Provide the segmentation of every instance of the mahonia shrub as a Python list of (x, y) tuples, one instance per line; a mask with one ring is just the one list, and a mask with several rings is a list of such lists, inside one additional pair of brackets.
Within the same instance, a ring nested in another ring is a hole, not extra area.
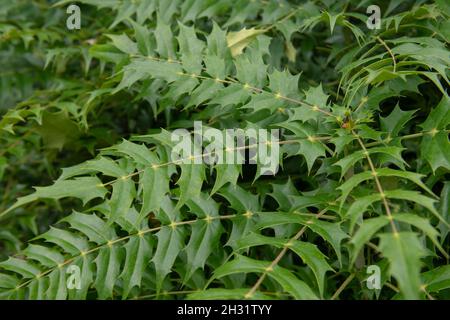
[[(445, 1), (402, 1), (152, 0), (6, 1), (0, 2), (0, 146), (0, 299), (450, 299), (450, 210), (450, 145), (449, 54), (448, 47), (450, 5)], [(279, 167), (275, 175), (264, 174), (261, 163), (250, 163), (251, 146), (244, 148), (245, 163), (187, 163), (170, 158), (175, 146), (171, 135), (177, 128), (193, 132), (195, 121), (213, 129), (280, 130), (279, 141), (265, 145), (278, 155)], [(79, 4), (81, 23), (80, 29), (67, 29), (68, 5)], [(370, 5), (379, 5), (381, 15), (376, 28), (366, 13)]]

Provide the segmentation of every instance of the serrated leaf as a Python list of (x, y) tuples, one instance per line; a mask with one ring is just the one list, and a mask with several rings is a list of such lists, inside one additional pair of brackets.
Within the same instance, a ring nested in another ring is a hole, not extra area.
[(23, 278), (33, 278), (39, 274), (41, 273), (40, 269), (28, 261), (12, 257), (9, 257), (8, 260), (4, 261), (0, 263), (0, 268), (20, 274)]
[(94, 214), (88, 214), (80, 213), (75, 211), (67, 217), (62, 219), (61, 222), (66, 222), (70, 224), (71, 228), (79, 231), (86, 236), (89, 240), (98, 244), (103, 244), (115, 238), (115, 234), (114, 229), (108, 228), (105, 222), (100, 218)]
[(300, 256), (303, 261), (307, 266), (311, 268), (316, 278), (319, 290), (321, 296), (323, 296), (324, 291), (325, 279), (325, 275), (327, 271), (331, 271), (333, 270), (326, 260), (326, 256), (318, 249), (316, 245), (307, 242), (297, 241), (293, 241), (289, 247), (292, 250), (298, 255)]
[(37, 132), (41, 135), (43, 140), (46, 147), (50, 149), (56, 149), (60, 150), (66, 145), (72, 143), (77, 140), (81, 136), (81, 132), (77, 124), (73, 121), (63, 112), (54, 113), (44, 112), (42, 115), (42, 124), (36, 127)]
[(398, 233), (388, 233), (379, 235), (380, 241), (379, 247), (383, 255), (389, 260), (390, 266), (389, 268), (390, 272), (398, 282), (401, 291), (405, 299), (418, 299), (421, 288), (420, 270), (421, 268), (421, 258), (425, 256), (424, 250), (415, 233), (407, 232), (402, 232)]
[(450, 265), (444, 265), (446, 266), (441, 266), (434, 269), (421, 274), (422, 281), (426, 286), (426, 290), (430, 292), (438, 292), (442, 290), (450, 288)]
[(344, 214), (344, 218), (345, 217), (350, 219), (350, 230), (352, 231), (354, 226), (370, 205), (382, 199), (380, 195), (381, 194), (376, 193), (372, 194), (358, 198), (355, 200)]
[(353, 265), (362, 247), (374, 236), (377, 231), (389, 223), (388, 217), (384, 216), (380, 216), (382, 217), (378, 217), (364, 220), (359, 228), (352, 238), (350, 242), (353, 246), (353, 249), (351, 253), (351, 264)]
[(235, 32), (229, 32), (226, 38), (228, 47), (230, 50), (233, 57), (240, 55), (243, 51), (254, 38), (258, 35), (264, 32), (264, 30), (260, 30), (253, 28), (248, 29), (244, 28), (239, 31)]
[(43, 239), (48, 242), (54, 243), (55, 244), (64, 250), (64, 252), (70, 253), (73, 256), (80, 254), (87, 251), (89, 247), (88, 242), (85, 238), (79, 235), (60, 229), (54, 227), (50, 227), (50, 230), (39, 236), (35, 239)]
[(300, 224), (306, 226), (314, 232), (318, 234), (328, 242), (331, 244), (337, 255), (339, 260), (341, 260), (341, 241), (349, 236), (346, 233), (342, 231), (341, 227), (337, 224), (318, 220), (313, 218), (306, 218), (298, 214), (292, 213), (287, 213), (278, 212), (274, 213), (265, 213), (260, 215), (258, 223), (256, 227), (260, 229), (277, 226), (278, 225), (294, 223)]
[(42, 246), (38, 245), (30, 244), (23, 252), (28, 258), (37, 261), (42, 265), (46, 267), (53, 267), (58, 265), (64, 262), (64, 258), (62, 254), (56, 250), (52, 249)]
[(161, 57), (175, 59), (175, 45), (173, 35), (169, 25), (162, 21), (164, 20), (158, 18), (155, 31), (154, 31), (156, 42), (156, 50)]
[(216, 172), (216, 177), (214, 185), (210, 195), (216, 194), (215, 193), (230, 181), (230, 185), (236, 185), (238, 178), (241, 173), (241, 165), (225, 164), (215, 164), (214, 168)]
[(309, 103), (311, 105), (319, 107), (321, 109), (327, 109), (327, 103), (329, 96), (330, 95), (325, 94), (322, 87), (322, 83), (316, 87), (311, 87), (306, 91), (305, 92), (305, 101)]
[(201, 191), (202, 186), (205, 179), (205, 169), (204, 165), (198, 164), (184, 164), (180, 165), (181, 169), (181, 175), (177, 182), (180, 189), (180, 196), (179, 200), (177, 204), (177, 208), (180, 208), (185, 202), (194, 197), (198, 197)]
[(197, 218), (201, 220), (191, 226), (191, 235), (188, 243), (185, 249), (187, 258), (187, 268), (184, 281), (187, 281), (193, 274), (199, 268), (203, 269), (206, 261), (213, 251), (217, 249), (218, 244), (223, 231), (220, 220), (213, 218), (219, 216), (218, 204), (205, 194), (202, 193), (199, 197), (191, 199), (187, 204), (191, 212), (197, 216)]
[(124, 288), (122, 296), (124, 300), (129, 294), (130, 290), (136, 286), (140, 287), (143, 274), (144, 270), (149, 263), (152, 255), (152, 247), (147, 236), (143, 235), (141, 236), (133, 237), (129, 240), (125, 246), (126, 257), (124, 267), (121, 274), (120, 273), (120, 278), (124, 280)]
[(292, 207), (294, 203), (293, 197), (298, 196), (298, 192), (292, 182), (290, 177), (285, 184), (272, 184), (273, 192), (268, 194), (277, 201), (279, 211), (289, 211)]
[(116, 221), (119, 217), (125, 214), (130, 209), (134, 199), (136, 195), (135, 183), (131, 178), (127, 177), (123, 179), (121, 178), (112, 184), (113, 191), (111, 197), (109, 201), (110, 209), (110, 214), (108, 217), (108, 223), (109, 225)]
[(107, 192), (107, 190), (102, 183), (97, 177), (80, 177), (70, 180), (57, 180), (53, 185), (46, 187), (35, 187), (36, 191), (32, 194), (18, 198), (15, 204), (0, 214), (1, 217), (19, 207), (39, 199), (51, 199), (58, 200), (67, 197), (72, 197), (80, 199), (85, 204), (89, 201), (96, 198), (104, 198)]
[(202, 69), (202, 61), (197, 57), (201, 56), (204, 46), (204, 42), (199, 40), (196, 35), (194, 27), (189, 27), (182, 25), (184, 24), (179, 23), (180, 32), (177, 38), (180, 48), (182, 54), (181, 59), (182, 63), (185, 70), (190, 73), (200, 73)]
[(0, 288), (4, 288), (9, 289), (15, 288), (19, 283), (19, 280), (15, 277), (11, 275), (5, 274), (0, 274)]
[(97, 290), (99, 299), (107, 299), (113, 297), (114, 286), (116, 282), (120, 272), (120, 267), (119, 250), (116, 246), (113, 245), (101, 248), (95, 260), (96, 268), (96, 276), (94, 286)]
[[(285, 291), (293, 295), (295, 299), (305, 300), (313, 300), (318, 298), (308, 286), (307, 284), (297, 278), (287, 270), (277, 265), (267, 272), (268, 276), (272, 278), (282, 286)], [(267, 270), (270, 265), (270, 261), (261, 261), (248, 258), (241, 255), (237, 255), (234, 259), (215, 270), (214, 275), (215, 278), (220, 278), (230, 274), (241, 273), (250, 273), (252, 272), (261, 273)]]
[[(188, 300), (240, 300), (245, 299), (245, 296), (249, 289), (222, 289), (216, 288), (214, 289), (209, 289), (189, 294), (187, 297)], [(260, 292), (256, 292), (251, 299), (260, 300), (269, 300), (273, 298), (264, 294)]]
[(443, 223), (450, 227), (450, 226), (443, 218), (438, 212), (434, 206), (435, 200), (431, 198), (422, 195), (418, 192), (409, 190), (389, 190), (384, 192), (388, 198), (401, 199), (411, 201), (416, 203), (428, 209), (434, 215)]
[[(359, 151), (354, 152), (338, 161), (334, 165), (341, 167), (341, 179), (348, 170), (352, 167), (354, 167), (357, 162), (366, 157), (363, 151), (359, 149)], [(405, 163), (400, 153), (405, 149), (398, 147), (390, 146), (388, 147), (376, 147), (368, 149), (369, 155), (380, 153), (388, 156), (395, 160), (397, 160), (401, 163)]]
[(112, 41), (115, 47), (121, 51), (128, 54), (136, 54), (138, 53), (138, 49), (137, 44), (132, 41), (126, 34), (117, 35), (107, 34), (106, 36), (110, 38)]
[(270, 90), (274, 93), (279, 94), (285, 97), (289, 97), (293, 96), (298, 95), (298, 82), (301, 75), (294, 75), (296, 76), (291, 75), (288, 71), (281, 71), (275, 70), (268, 75), (269, 79), (269, 86)]
[(390, 137), (394, 137), (398, 136), (398, 134), (408, 121), (410, 121), (416, 111), (415, 110), (411, 111), (402, 111), (398, 104), (397, 104), (392, 112), (388, 116), (380, 118), (381, 128), (390, 134)]
[(440, 167), (450, 170), (450, 143), (448, 139), (448, 132), (444, 130), (450, 125), (450, 102), (449, 98), (444, 96), (439, 104), (435, 109), (431, 111), (426, 121), (421, 126), (424, 131), (430, 131), (422, 139), (420, 153), (428, 162), (434, 172)]
[[(421, 180), (423, 175), (413, 172), (397, 170), (389, 168), (380, 168), (375, 170), (378, 177), (390, 177), (392, 176), (407, 179), (415, 183), (421, 187), (429, 193), (434, 196), (434, 194)], [(346, 199), (352, 190), (362, 182), (366, 180), (373, 179), (373, 174), (369, 171), (364, 172), (360, 173), (354, 175), (337, 188), (342, 191), (341, 205)]]
[(151, 260), (155, 266), (156, 276), (156, 288), (158, 292), (161, 288), (162, 282), (170, 271), (179, 253), (183, 249), (184, 245), (185, 234), (181, 227), (170, 227), (164, 226), (156, 235), (158, 239), (157, 247), (152, 259)]

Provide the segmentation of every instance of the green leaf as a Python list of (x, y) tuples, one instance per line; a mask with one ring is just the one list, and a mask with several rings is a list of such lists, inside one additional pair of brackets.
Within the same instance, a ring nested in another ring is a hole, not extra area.
[[(245, 296), (249, 289), (220, 289), (216, 288), (214, 289), (209, 289), (189, 294), (187, 297), (188, 300), (238, 300), (247, 299)], [(260, 292), (256, 292), (250, 299), (261, 300), (269, 300), (273, 298), (264, 294)]]
[(322, 86), (322, 84), (321, 84), (316, 87), (311, 87), (306, 91), (305, 92), (305, 101), (311, 105), (316, 106), (321, 109), (324, 110), (328, 109), (327, 103), (329, 96), (324, 93)]
[(81, 175), (85, 175), (94, 172), (100, 172), (105, 175), (118, 178), (127, 175), (127, 172), (120, 167), (116, 162), (106, 157), (99, 156), (96, 159), (87, 161), (78, 165), (67, 168), (64, 168), (62, 173), (58, 179), (58, 181), (62, 180), (66, 180), (75, 176)]
[[(440, 214), (444, 220), (448, 223), (450, 223), (450, 207), (449, 203), (450, 197), (450, 182), (446, 181), (443, 188), (441, 192), (440, 202), (440, 206), (439, 210)], [(439, 231), (440, 229), (441, 235), (441, 239), (445, 239), (448, 234), (450, 230), (443, 222), (440, 222), (438, 226)]]
[(353, 246), (353, 249), (351, 253), (351, 264), (352, 266), (355, 262), (361, 249), (375, 234), (377, 231), (387, 225), (390, 222), (386, 216), (382, 216), (374, 218), (364, 220), (359, 228), (350, 241)]
[(151, 167), (145, 169), (140, 180), (143, 190), (143, 204), (141, 210), (141, 218), (149, 214), (150, 212), (159, 210), (160, 206), (160, 200), (163, 196), (169, 192), (169, 180), (168, 176), (167, 167)]
[(65, 300), (67, 296), (66, 270), (65, 268), (57, 268), (52, 271), (49, 275), (49, 282), (48, 287), (45, 293), (46, 300)]
[(133, 180), (129, 177), (120, 178), (112, 184), (113, 191), (109, 202), (111, 211), (108, 217), (108, 224), (112, 224), (114, 222), (120, 217), (124, 215), (130, 208), (136, 195), (135, 184)]
[(250, 95), (248, 91), (243, 88), (240, 84), (230, 84), (230, 85), (219, 91), (215, 97), (211, 99), (211, 101), (207, 104), (217, 104), (223, 107), (230, 105), (237, 105), (245, 102)]
[(160, 199), (164, 197), (165, 194), (169, 192), (169, 175), (167, 166), (160, 166), (161, 161), (155, 153), (150, 151), (146, 146), (133, 143), (123, 139), (122, 143), (110, 148), (132, 158), (138, 167), (143, 166), (143, 172), (140, 176), (139, 182), (142, 186), (142, 196), (143, 202), (140, 215), (142, 220), (150, 212), (159, 210), (160, 206)]
[(212, 99), (216, 95), (218, 91), (222, 89), (222, 85), (219, 83), (211, 79), (206, 79), (208, 80), (205, 80), (193, 91), (191, 95), (190, 100), (186, 108), (189, 108), (193, 106), (197, 106), (203, 103), (208, 100)]
[(124, 265), (120, 278), (124, 280), (124, 286), (122, 296), (124, 300), (129, 294), (131, 289), (132, 289), (136, 286), (140, 287), (143, 274), (145, 269), (149, 263), (152, 255), (152, 246), (147, 235), (141, 234), (139, 236), (130, 238), (130, 239), (125, 246), (126, 257)]
[(41, 272), (39, 268), (27, 261), (21, 259), (10, 257), (7, 260), (0, 263), (0, 268), (20, 274), (23, 278), (33, 278), (37, 276)]
[(329, 242), (337, 254), (339, 261), (341, 260), (341, 241), (349, 236), (340, 228), (339, 224), (322, 221), (312, 218), (306, 218), (294, 213), (287, 213), (277, 212), (275, 213), (265, 213), (260, 215), (257, 227), (258, 229), (262, 229), (279, 225), (294, 223), (304, 225), (319, 235), (328, 242)]
[(448, 97), (444, 96), (438, 106), (433, 110), (432, 110), (427, 119), (421, 126), (424, 131), (428, 131), (429, 133), (425, 135), (422, 139), (420, 151), (422, 156), (430, 165), (433, 171), (436, 171), (440, 166), (450, 171), (450, 143), (448, 139), (448, 133), (446, 130), (450, 124), (450, 100)]
[(119, 275), (120, 269), (120, 265), (121, 261), (119, 257), (119, 250), (116, 246), (112, 245), (102, 248), (101, 248), (95, 260), (96, 268), (96, 276), (94, 286), (97, 290), (99, 299), (107, 299), (113, 297), (113, 292), (115, 284)]
[(389, 137), (396, 137), (404, 126), (405, 126), (408, 121), (410, 121), (416, 111), (415, 110), (411, 111), (402, 111), (398, 104), (397, 104), (392, 112), (388, 116), (384, 117), (380, 117), (381, 129), (389, 133)]
[(290, 249), (294, 251), (298, 255), (299, 255), (305, 264), (312, 269), (317, 281), (319, 290), (321, 296), (323, 296), (324, 291), (325, 279), (325, 275), (327, 271), (331, 271), (333, 270), (326, 260), (326, 256), (318, 249), (316, 245), (306, 242), (299, 241), (295, 241), (291, 243), (288, 243)]
[(372, 194), (358, 198), (354, 201), (344, 215), (344, 217), (350, 219), (350, 230), (352, 231), (354, 226), (370, 205), (382, 199), (380, 195), (381, 194), (376, 193)]
[(19, 280), (15, 277), (11, 275), (5, 274), (0, 274), (0, 288), (5, 288), (10, 289), (14, 288), (19, 284)]
[(113, 240), (116, 236), (113, 228), (108, 228), (105, 222), (100, 218), (94, 214), (88, 214), (80, 213), (75, 211), (67, 217), (62, 219), (61, 222), (66, 222), (70, 224), (71, 228), (79, 231), (89, 239), (89, 241), (95, 242), (97, 244), (102, 244), (106, 243), (111, 240)]
[(112, 41), (115, 47), (121, 51), (128, 54), (137, 54), (138, 52), (138, 48), (136, 44), (125, 34), (117, 35), (107, 34), (106, 36), (110, 38)]
[(83, 204), (85, 204), (91, 200), (97, 198), (104, 198), (107, 192), (107, 190), (102, 183), (97, 177), (79, 177), (71, 180), (57, 180), (53, 185), (46, 187), (35, 187), (36, 191), (32, 194), (18, 198), (15, 204), (0, 214), (0, 218), (17, 208), (40, 199), (51, 199), (58, 200), (67, 197), (74, 197), (82, 200)]
[(305, 225), (314, 232), (318, 234), (328, 242), (329, 242), (335, 251), (338, 258), (339, 262), (341, 262), (341, 241), (349, 236), (341, 229), (340, 224), (317, 220), (305, 220)]
[(241, 214), (233, 220), (233, 225), (231, 233), (228, 239), (227, 245), (234, 248), (237, 241), (251, 230), (255, 223), (255, 212), (259, 211), (260, 207), (258, 196), (246, 191), (237, 185), (236, 186), (229, 184), (220, 190), (219, 194), (227, 199), (234, 211), (241, 213)]
[(204, 165), (198, 164), (180, 164), (181, 170), (181, 175), (177, 182), (180, 189), (180, 196), (179, 200), (177, 204), (177, 208), (179, 208), (190, 199), (194, 198), (199, 196), (201, 191), (202, 186), (205, 179), (205, 170)]
[[(361, 150), (352, 153), (340, 160), (333, 165), (341, 166), (341, 179), (348, 170), (352, 167), (354, 167), (357, 162), (366, 157), (363, 151)], [(385, 154), (402, 163), (405, 161), (402, 159), (401, 152), (405, 149), (398, 147), (388, 146), (390, 147), (376, 147), (368, 149), (369, 155), (380, 153)]]
[(27, 258), (38, 261), (42, 265), (46, 267), (53, 267), (58, 265), (64, 262), (64, 256), (59, 252), (57, 250), (38, 245), (30, 244), (23, 252), (27, 257)]
[(287, 71), (281, 71), (275, 70), (268, 75), (269, 79), (269, 86), (270, 90), (274, 93), (279, 94), (285, 97), (289, 97), (294, 96), (298, 94), (298, 84), (300, 75), (293, 76)]
[(411, 225), (419, 229), (425, 233), (433, 242), (447, 259), (449, 257), (447, 252), (443, 249), (438, 241), (438, 232), (430, 223), (428, 219), (419, 216), (415, 214), (403, 213), (398, 213), (393, 215), (394, 220), (406, 223)]
[(174, 59), (176, 58), (175, 53), (175, 44), (172, 32), (170, 26), (162, 21), (164, 20), (158, 18), (155, 31), (154, 31), (156, 42), (156, 50), (161, 57)]
[(226, 38), (226, 31), (221, 29), (219, 25), (214, 21), (212, 21), (213, 25), (212, 31), (207, 38), (207, 51), (210, 56), (216, 56), (222, 59), (228, 56), (230, 52), (227, 45)]
[(154, 264), (156, 273), (156, 277), (157, 291), (161, 289), (162, 282), (170, 271), (179, 253), (184, 246), (185, 233), (182, 228), (177, 226), (171, 227), (164, 226), (156, 235), (158, 239), (158, 242), (155, 254), (153, 256), (152, 261)]
[(289, 211), (292, 207), (294, 203), (293, 197), (298, 196), (298, 192), (292, 182), (290, 177), (285, 184), (271, 184), (273, 191), (269, 195), (274, 198), (277, 202), (279, 206), (279, 211)]
[(229, 32), (226, 37), (228, 46), (230, 50), (233, 57), (240, 55), (243, 51), (254, 38), (258, 35), (264, 32), (264, 30), (260, 30), (253, 28), (248, 29), (244, 28), (239, 31), (235, 32)]
[[(151, 41), (150, 30), (145, 27), (141, 25), (141, 22), (139, 22), (139, 12), (141, 11), (138, 11), (138, 23), (135, 22), (131, 20), (130, 21), (133, 26), (135, 32), (135, 36), (137, 43), (137, 48), (140, 53), (145, 56), (151, 55), (153, 53), (154, 49), (154, 43)], [(143, 1), (142, 3), (143, 5), (145, 1)], [(147, 12), (149, 12), (148, 9)]]
[(237, 246), (236, 246), (235, 250), (240, 250), (252, 247), (264, 245), (268, 245), (273, 246), (279, 248), (284, 246), (286, 242), (284, 239), (279, 239), (275, 237), (270, 237), (264, 236), (260, 234), (252, 232), (250, 232), (250, 233), (240, 239), (236, 242)]
[(402, 232), (398, 233), (379, 234), (380, 242), (379, 247), (383, 255), (389, 260), (390, 266), (389, 268), (390, 272), (398, 282), (400, 290), (405, 299), (418, 299), (421, 288), (420, 270), (421, 268), (421, 258), (425, 256), (425, 252), (416, 234), (409, 232)]
[(260, 92), (262, 93), (252, 95), (250, 101), (241, 108), (246, 109), (252, 109), (253, 112), (259, 111), (267, 109), (272, 113), (276, 111), (286, 103), (284, 101), (275, 97), (272, 93), (266, 92)]
[(182, 52), (181, 60), (186, 71), (190, 73), (200, 73), (202, 69), (202, 61), (197, 57), (201, 56), (204, 46), (204, 42), (199, 40), (196, 35), (194, 27), (187, 27), (180, 23), (178, 25), (180, 29), (179, 35), (177, 38), (180, 48), (181, 54)]
[(130, 77), (124, 78), (118, 88), (130, 87), (129, 86), (138, 80), (144, 79), (147, 77), (162, 79), (169, 83), (173, 82), (177, 80), (181, 77), (186, 77), (186, 75), (183, 75), (181, 66), (179, 64), (162, 61), (157, 61), (146, 59), (147, 60), (137, 59), (133, 59), (132, 63), (125, 67), (125, 74), (130, 73)]
[[(289, 293), (296, 299), (302, 300), (305, 299), (309, 300), (318, 299), (316, 295), (312, 291), (307, 284), (300, 280), (287, 270), (277, 265), (269, 269), (270, 263), (269, 261), (262, 261), (251, 259), (241, 255), (237, 255), (234, 259), (226, 263), (215, 270), (214, 275), (216, 279), (229, 275), (237, 273), (260, 273), (267, 272), (267, 275), (281, 285), (285, 292)], [(246, 298), (252, 298), (251, 296)]]
[(199, 268), (204, 269), (205, 262), (208, 258), (218, 247), (219, 241), (223, 231), (220, 220), (216, 219), (213, 220), (214, 217), (218, 217), (218, 204), (205, 194), (202, 193), (200, 197), (191, 199), (187, 204), (191, 212), (197, 216), (201, 220), (191, 226), (191, 233), (189, 241), (185, 249), (187, 258), (186, 272), (184, 281), (187, 281), (194, 273)]
[(215, 164), (214, 168), (216, 172), (216, 177), (214, 185), (212, 190), (211, 195), (215, 194), (216, 192), (229, 182), (231, 186), (232, 185), (236, 185), (238, 178), (241, 173), (241, 165), (225, 164)]
[(450, 226), (443, 218), (438, 212), (434, 206), (434, 204), (436, 201), (428, 197), (422, 195), (418, 192), (409, 190), (397, 190), (389, 190), (384, 192), (388, 198), (401, 199), (409, 201), (414, 202), (426, 208), (442, 222), (449, 227)]
[(422, 281), (426, 286), (426, 290), (430, 292), (438, 292), (442, 290), (450, 288), (450, 265), (444, 265), (431, 270), (421, 274)]
[(319, 157), (323, 157), (326, 155), (325, 148), (321, 142), (314, 138), (316, 135), (313, 129), (309, 126), (305, 124), (286, 122), (279, 124), (279, 125), (291, 131), (295, 134), (295, 138), (301, 138), (298, 142), (299, 147), (297, 151), (292, 154), (299, 154), (304, 156), (308, 167), (308, 172), (310, 172), (315, 162)]
[[(378, 177), (390, 177), (392, 176), (407, 179), (415, 183), (429, 193), (434, 196), (434, 194), (420, 179), (425, 176), (414, 172), (397, 170), (389, 168), (380, 168), (375, 170)], [(337, 188), (342, 191), (341, 205), (343, 204), (348, 196), (352, 190), (362, 182), (373, 178), (372, 172), (368, 171), (360, 173), (354, 175)]]
[(48, 242), (54, 243), (61, 248), (66, 252), (74, 256), (82, 253), (87, 251), (89, 247), (88, 242), (85, 238), (79, 235), (60, 229), (54, 227), (50, 227), (50, 230), (39, 236), (35, 239), (43, 239)]
[(45, 144), (46, 148), (53, 149), (61, 150), (65, 146), (76, 141), (80, 137), (81, 133), (76, 123), (71, 120), (64, 112), (54, 113), (44, 112), (42, 115), (42, 124), (37, 127), (36, 130), (41, 136)]

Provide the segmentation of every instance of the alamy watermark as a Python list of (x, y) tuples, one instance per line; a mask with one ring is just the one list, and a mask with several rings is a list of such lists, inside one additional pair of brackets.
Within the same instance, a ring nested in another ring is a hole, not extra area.
[(70, 14), (69, 15), (66, 21), (66, 25), (67, 29), (72, 30), (80, 30), (81, 28), (81, 11), (79, 6), (74, 4), (67, 6), (66, 14)]
[[(180, 129), (174, 130), (171, 134), (171, 141), (176, 144), (172, 147), (171, 157), (171, 161), (180, 164), (200, 164), (204, 163), (209, 165), (220, 164), (242, 164), (247, 163), (260, 165), (260, 169), (261, 175), (274, 175), (278, 172), (280, 154), (279, 149), (279, 145), (280, 129), (256, 129), (252, 128), (242, 129), (229, 129), (221, 130), (214, 128), (204, 127), (200, 121), (195, 121), (193, 134), (185, 129)], [(208, 144), (204, 147), (205, 142)]]
[(381, 288), (381, 271), (379, 266), (375, 265), (371, 265), (367, 267), (367, 269), (366, 273), (371, 275), (367, 278), (366, 282), (367, 288), (371, 290), (375, 290), (373, 289), (380, 290)]
[(71, 275), (68, 277), (66, 285), (69, 290), (75, 289), (80, 290), (81, 288), (81, 272), (80, 268), (76, 265), (70, 265), (65, 272)]
[(377, 29), (381, 29), (381, 10), (379, 6), (377, 5), (371, 5), (367, 8), (366, 13), (370, 15), (366, 22), (366, 26), (371, 30)]

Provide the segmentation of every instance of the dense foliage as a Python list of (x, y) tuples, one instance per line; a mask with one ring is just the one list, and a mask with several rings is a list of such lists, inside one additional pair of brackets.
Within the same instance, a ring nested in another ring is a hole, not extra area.
[[(217, 0), (77, 0), (81, 10), (81, 30), (66, 29), (66, 7), (74, 1), (28, 0), (4, 0), (0, 4), (0, 298), (4, 299), (266, 299), (450, 299), (450, 227), (449, 196), (450, 144), (449, 55), (450, 7), (447, 1)], [(182, 128), (193, 130), (194, 120), (214, 129), (280, 129), (280, 167), (276, 175), (262, 175), (260, 164), (188, 164), (171, 161), (171, 131)], [(380, 29), (368, 29), (366, 8), (378, 3), (382, 13)], [(381, 269), (381, 289), (368, 289), (368, 267), (375, 265)], [(81, 271), (78, 289), (66, 285), (74, 265)]]

